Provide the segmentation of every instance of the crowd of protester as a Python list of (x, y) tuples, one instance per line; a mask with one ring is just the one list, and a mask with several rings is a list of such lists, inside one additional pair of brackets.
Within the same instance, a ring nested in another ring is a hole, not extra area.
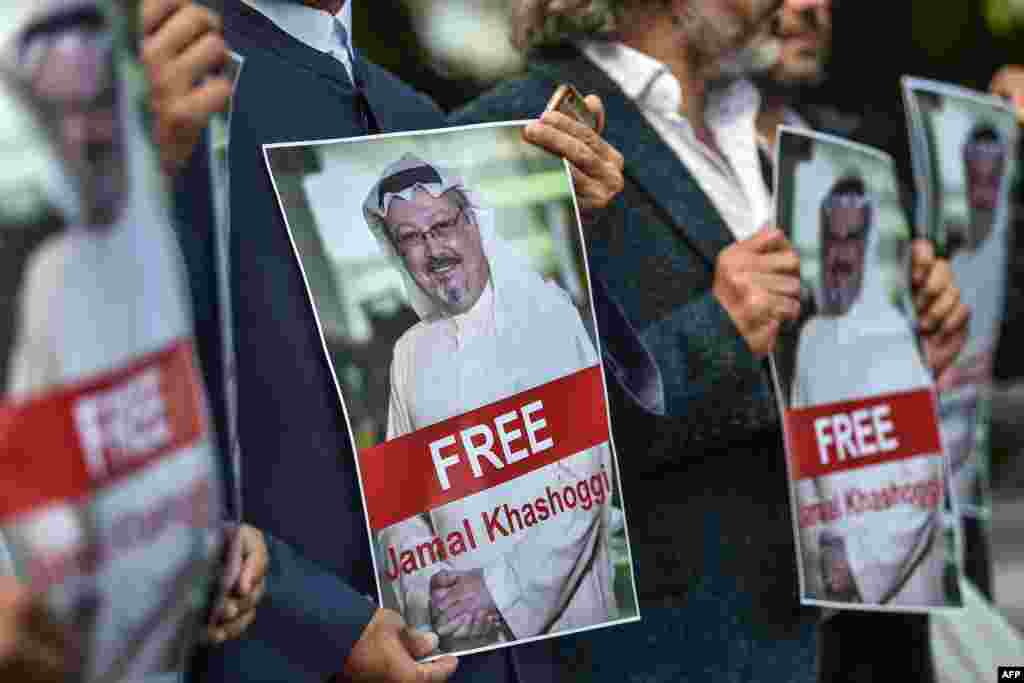
[[(831, 0), (514, 0), (514, 44), (526, 57), (528, 69), (455, 112), (443, 113), (430, 99), (362, 57), (351, 22), (352, 0), (222, 0), (220, 14), (190, 0), (143, 0), (137, 17), (156, 145), (176, 203), (177, 233), (186, 262), (204, 378), (218, 434), (237, 434), (238, 449), (221, 440), (227, 507), (242, 501), (242, 582), (229, 599), (218, 602), (177, 676), (187, 681), (520, 681), (813, 681), (936, 680), (927, 616), (869, 612), (830, 614), (800, 603), (783, 433), (767, 360), (789, 322), (801, 316), (800, 258), (781, 226), (773, 225), (772, 152), (780, 124), (807, 127), (884, 148), (901, 135), (905, 122), (844, 116), (832, 108), (804, 102), (804, 92), (825, 80), (833, 27)], [(400, 132), (530, 118), (526, 141), (568, 160), (583, 213), (591, 276), (642, 337), (664, 381), (664, 410), (654, 413), (612, 382), (609, 388), (614, 441), (630, 448), (620, 460), (641, 619), (636, 623), (462, 657), (422, 659), (436, 650), (437, 635), (409, 627), (398, 613), (375, 604), (373, 566), (355, 470), (355, 459), (315, 321), (263, 159), (262, 144)], [(42, 598), (11, 577), (0, 577), (0, 680), (66, 681), (74, 633), (52, 620)], [(244, 71), (233, 97), (230, 169), (232, 325), (237, 387), (220, 374), (222, 325), (208, 193), (208, 120), (227, 105), (233, 85), (220, 74), (229, 48), (245, 57)], [(923, 238), (911, 244), (914, 302), (931, 372), (941, 377), (962, 349), (971, 318), (949, 263)], [(968, 577), (992, 600), (991, 555), (983, 525), (968, 527)], [(596, 131), (545, 107), (559, 83), (573, 83), (601, 123)], [(1024, 123), (1024, 67), (1006, 66), (992, 78), (991, 91), (1012, 103)], [(992, 415), (1010, 429), (1019, 414), (1020, 390), (1007, 385)], [(237, 397), (236, 424), (224, 404)], [(1007, 309), (1021, 305), (1011, 285)]]

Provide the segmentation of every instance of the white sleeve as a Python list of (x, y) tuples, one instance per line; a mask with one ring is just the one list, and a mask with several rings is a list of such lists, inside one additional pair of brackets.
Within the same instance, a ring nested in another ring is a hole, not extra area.
[[(518, 546), (484, 569), (485, 582), (504, 620), (517, 639), (544, 634), (569, 604), (584, 573), (592, 571), (591, 560), (609, 556), (598, 552), (607, 541), (606, 509), (610, 502), (607, 498), (603, 505), (593, 505), (588, 512), (578, 505), (573, 509), (567, 509), (535, 527)], [(608, 447), (604, 445), (571, 457), (590, 460), (596, 463), (607, 460)], [(562, 491), (564, 484), (570, 483), (564, 473), (565, 467), (556, 464), (549, 467), (559, 468), (558, 481), (552, 482), (551, 488)], [(605, 596), (605, 604), (612, 604), (610, 596)], [(597, 575), (611, 575), (610, 569)]]
[[(937, 515), (930, 515), (914, 520), (904, 520), (917, 526), (916, 533), (895, 533), (888, 525), (892, 520), (884, 519), (873, 525), (863, 527), (847, 537), (848, 560), (859, 591), (864, 602), (870, 604), (881, 604), (893, 598), (919, 566), (919, 562), (933, 543), (942, 543), (940, 522)], [(894, 526), (902, 526), (899, 521)]]
[(796, 355), (794, 361), (789, 408), (794, 409), (807, 407), (810, 400), (806, 385), (808, 370), (808, 366), (812, 364), (811, 359), (813, 353), (812, 344), (808, 339), (808, 333), (811, 322), (810, 320), (801, 331), (798, 338)]
[[(429, 583), (433, 575), (447, 566), (439, 562), (422, 569), (411, 575), (399, 573), (399, 577), (391, 583), (400, 612), (408, 624), (413, 627), (431, 626), (429, 606)], [(410, 366), (410, 344), (404, 343), (402, 338), (396, 344), (391, 370), (387, 439), (390, 440), (415, 431), (405, 398), (409, 390), (408, 373)], [(425, 514), (420, 514), (381, 530), (377, 535), (378, 557), (387, 558), (387, 547), (393, 546), (398, 557), (405, 548), (415, 551), (417, 545), (432, 541), (435, 535), (429, 516)]]
[[(598, 552), (608, 541), (607, 511), (611, 495), (609, 490), (604, 503), (585, 510), (578, 504), (572, 509), (566, 509), (533, 528), (513, 552), (509, 552), (484, 569), (485, 582), (504, 620), (517, 638), (531, 637), (546, 632), (572, 599), (583, 574), (592, 570), (592, 561), (609, 556)], [(562, 492), (567, 485), (575, 486), (596, 476), (600, 478), (602, 468), (612, 477), (610, 449), (607, 443), (566, 458), (543, 469), (550, 472), (550, 489)], [(573, 339), (583, 368), (597, 363), (596, 351), (575, 308), (570, 306), (572, 313)], [(606, 572), (598, 572), (598, 576), (611, 576), (611, 568)], [(608, 594), (604, 602), (611, 606), (613, 598)], [(602, 393), (595, 400), (605, 400)]]
[(11, 396), (23, 396), (42, 391), (60, 380), (60, 368), (56, 353), (55, 330), (51, 329), (56, 325), (63, 284), (63, 268), (70, 246), (65, 236), (59, 236), (40, 246), (26, 265), (24, 281), (18, 299), (18, 323), (8, 363), (9, 370), (7, 392)]

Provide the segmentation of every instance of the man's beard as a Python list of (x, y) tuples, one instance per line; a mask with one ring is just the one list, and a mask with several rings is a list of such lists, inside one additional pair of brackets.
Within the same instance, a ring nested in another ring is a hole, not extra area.
[(98, 145), (88, 151), (89, 156), (83, 165), (83, 184), (84, 193), (83, 202), (89, 207), (87, 221), (99, 227), (115, 222), (125, 196), (127, 180), (118, 145)]
[(859, 277), (850, 276), (840, 283), (830, 286), (827, 282), (822, 292), (824, 301), (823, 312), (829, 315), (838, 316), (846, 314), (860, 296), (861, 284)]
[(444, 287), (440, 293), (442, 298), (446, 302), (449, 307), (458, 308), (462, 303), (465, 298), (466, 292), (464, 289), (456, 286), (447, 286), (449, 287)]
[[(770, 23), (762, 40), (769, 40), (774, 43), (777, 54), (775, 61), (759, 65), (752, 72), (750, 76), (764, 96), (790, 100), (799, 99), (806, 90), (819, 86), (827, 80), (826, 63), (830, 51), (831, 31), (821, 26), (813, 11), (808, 11), (799, 17), (800, 26), (787, 26), (782, 16), (777, 14)], [(819, 45), (813, 56), (805, 55), (801, 56), (795, 69), (783, 63), (785, 42), (810, 32), (816, 32), (819, 38)], [(813, 58), (813, 65), (809, 63)]]
[(992, 209), (970, 207), (970, 219), (968, 228), (967, 245), (972, 250), (980, 247), (987, 239), (990, 235), (993, 229), (995, 221), (995, 211)]
[(724, 64), (731, 59), (730, 55), (739, 55), (743, 48), (736, 48), (745, 30), (742, 20), (737, 17), (724, 18), (712, 16), (701, 2), (691, 2), (686, 5), (678, 19), (681, 31), (685, 37), (687, 47), (700, 75), (708, 80), (722, 77)]
[(723, 79), (735, 79), (755, 76), (769, 72), (778, 61), (781, 53), (781, 44), (779, 40), (771, 36), (766, 35), (757, 37), (739, 50), (729, 54), (720, 61), (717, 77)]
[(458, 268), (464, 264), (464, 260), (459, 256), (453, 254), (441, 256), (431, 257), (425, 267), (430, 275), (429, 284), (434, 296), (440, 300), (444, 306), (453, 311), (461, 311), (469, 297), (469, 283), (457, 280), (435, 279), (438, 270), (443, 270), (447, 268)]

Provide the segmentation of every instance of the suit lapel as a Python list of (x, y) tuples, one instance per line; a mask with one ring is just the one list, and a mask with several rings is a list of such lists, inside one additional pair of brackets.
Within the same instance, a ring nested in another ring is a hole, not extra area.
[(625, 155), (625, 174), (643, 189), (668, 218), (671, 225), (713, 267), (719, 252), (735, 240), (718, 211), (701, 188), (687, 167), (649, 124), (639, 109), (603, 71), (578, 51), (573, 50), (557, 61), (539, 63), (535, 69), (556, 83), (570, 82), (584, 94), (594, 93), (600, 96), (605, 107), (606, 123), (603, 137)]
[(266, 17), (238, 0), (231, 0), (224, 3), (224, 17), (226, 25), (231, 31), (243, 34), (256, 45), (274, 52), (286, 61), (311, 71), (332, 84), (348, 92), (353, 92), (353, 85), (343, 64), (332, 56), (321, 52), (296, 40), (276, 26)]
[(359, 89), (365, 99), (368, 106), (373, 120), (374, 132), (389, 132), (403, 129), (396, 117), (402, 114), (401, 107), (395, 107), (396, 100), (392, 85), (383, 77), (379, 71), (372, 69), (359, 50), (353, 50), (353, 69)]

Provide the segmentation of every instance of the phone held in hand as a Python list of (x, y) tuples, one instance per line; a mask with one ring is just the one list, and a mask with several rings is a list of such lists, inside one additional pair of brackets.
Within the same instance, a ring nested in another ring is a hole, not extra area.
[(596, 130), (598, 126), (597, 116), (589, 110), (584, 102), (583, 97), (576, 88), (569, 84), (560, 84), (549, 101), (545, 111), (558, 111), (586, 125), (592, 129)]

